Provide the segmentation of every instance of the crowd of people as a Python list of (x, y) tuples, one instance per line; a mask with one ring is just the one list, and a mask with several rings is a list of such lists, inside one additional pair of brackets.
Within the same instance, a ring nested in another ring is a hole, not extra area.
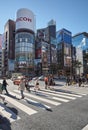
[[(30, 92), (30, 88), (33, 86), (30, 84), (30, 80), (31, 82), (32, 80), (33, 79), (29, 78), (23, 76), (21, 79), (19, 86), (18, 85), (18, 90), (20, 90), (21, 98), (22, 99), (24, 99), (25, 95), (24, 97), (24, 91), (25, 89)], [(74, 84), (78, 84), (79, 87), (86, 83), (88, 83), (88, 79), (87, 79), (84, 77), (79, 76), (79, 77), (72, 78), (69, 76), (67, 76), (66, 81), (66, 85), (69, 85), (67, 86)], [(53, 75), (48, 75), (44, 76), (44, 81), (45, 87), (44, 85), (45, 89), (49, 89), (53, 90), (54, 89), (55, 81)], [(0, 84), (1, 88), (0, 92), (2, 93), (4, 90), (8, 96), (9, 94), (8, 89), (7, 88), (8, 84), (5, 77), (4, 79), (3, 77), (3, 80), (1, 86)], [(39, 90), (41, 90), (41, 86), (39, 80), (39, 79), (37, 76), (34, 80), (34, 86), (33, 84), (34, 90), (35, 92)], [(4, 100), (3, 101), (4, 103), (5, 99), (4, 97), (0, 95), (0, 99)]]
[(67, 75), (66, 81), (66, 85), (69, 85), (67, 86), (75, 84), (77, 85), (77, 83), (80, 88), (82, 86), (83, 88), (85, 84), (88, 84), (88, 79), (83, 76), (72, 77), (68, 76)]

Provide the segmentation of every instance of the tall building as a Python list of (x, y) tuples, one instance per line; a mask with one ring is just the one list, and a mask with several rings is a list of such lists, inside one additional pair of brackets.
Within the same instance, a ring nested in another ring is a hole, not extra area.
[(67, 74), (71, 74), (71, 69), (72, 63), (71, 65), (72, 61), (71, 62), (72, 58), (72, 53), (71, 55), (72, 51), (71, 52), (72, 44), (72, 33), (69, 31), (63, 28), (64, 29), (62, 29), (58, 31), (57, 31), (56, 35), (57, 43), (57, 57), (58, 67), (60, 72), (59, 73)]
[(34, 70), (34, 63), (35, 53), (34, 48), (35, 50), (34, 46), (35, 40), (35, 17), (34, 13), (30, 10), (25, 8), (22, 8), (17, 11), (16, 20), (16, 28), (15, 43), (15, 65), (16, 71), (23, 72), (21, 73), (27, 74), (32, 71)]
[(2, 35), (0, 33), (0, 78), (2, 74)]
[[(76, 49), (76, 53), (79, 54), (79, 58), (78, 56), (77, 59), (80, 63), (81, 61), (80, 73), (88, 74), (86, 73), (88, 73), (87, 69), (88, 71), (88, 33), (84, 32), (80, 33), (77, 34), (72, 37), (72, 43), (74, 47), (75, 45)], [(78, 51), (79, 49), (80, 51)], [(81, 55), (80, 53), (81, 52)]]
[(54, 21), (55, 20), (51, 20), (48, 24), (49, 25), (45, 28), (39, 29), (38, 28), (36, 36), (35, 49), (35, 70), (38, 71), (36, 72), (40, 74), (41, 73), (45, 74), (49, 72), (50, 70), (51, 72), (51, 68), (50, 67), (52, 63), (56, 63), (56, 42), (55, 44), (56, 36), (56, 25)]
[(14, 72), (14, 67), (15, 53), (15, 22), (14, 21), (9, 19), (5, 25), (4, 28), (4, 43), (3, 41), (4, 45), (3, 48), (4, 46), (4, 54), (3, 52), (4, 56), (4, 70), (6, 75), (10, 75), (8, 74), (11, 73), (13, 70)]

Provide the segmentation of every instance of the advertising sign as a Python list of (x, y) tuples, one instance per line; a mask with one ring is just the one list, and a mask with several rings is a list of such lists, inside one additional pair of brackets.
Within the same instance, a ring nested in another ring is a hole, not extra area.
[(33, 31), (35, 31), (35, 20), (33, 12), (27, 9), (22, 8), (24, 9), (19, 9), (17, 12), (16, 25), (16, 30), (21, 29), (29, 29)]

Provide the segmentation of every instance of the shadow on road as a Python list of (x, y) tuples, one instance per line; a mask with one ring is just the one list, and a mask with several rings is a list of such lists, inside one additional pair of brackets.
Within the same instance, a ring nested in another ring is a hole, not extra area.
[(28, 103), (37, 107), (39, 107), (48, 111), (52, 112), (52, 110), (53, 109), (49, 108), (48, 107), (41, 103), (29, 101), (30, 100), (25, 99), (27, 103)]
[(11, 124), (7, 118), (2, 116), (1, 114), (0, 117), (0, 130), (11, 130)]

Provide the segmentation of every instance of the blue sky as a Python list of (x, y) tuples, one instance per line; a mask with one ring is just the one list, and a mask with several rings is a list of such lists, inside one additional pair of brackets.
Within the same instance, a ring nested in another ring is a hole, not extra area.
[(3, 0), (1, 1), (0, 2), (0, 33), (2, 34), (4, 31), (4, 26), (8, 19), (12, 19), (15, 20), (16, 18), (16, 13), (18, 9), (23, 8), (27, 8), (29, 9), (35, 14), (36, 18), (36, 29), (43, 28), (47, 27), (47, 23), (52, 19), (54, 19), (56, 22), (56, 27), (57, 31), (63, 28), (64, 28), (72, 32), (72, 36), (73, 35), (80, 32), (88, 32), (88, 0), (13, 0)]

